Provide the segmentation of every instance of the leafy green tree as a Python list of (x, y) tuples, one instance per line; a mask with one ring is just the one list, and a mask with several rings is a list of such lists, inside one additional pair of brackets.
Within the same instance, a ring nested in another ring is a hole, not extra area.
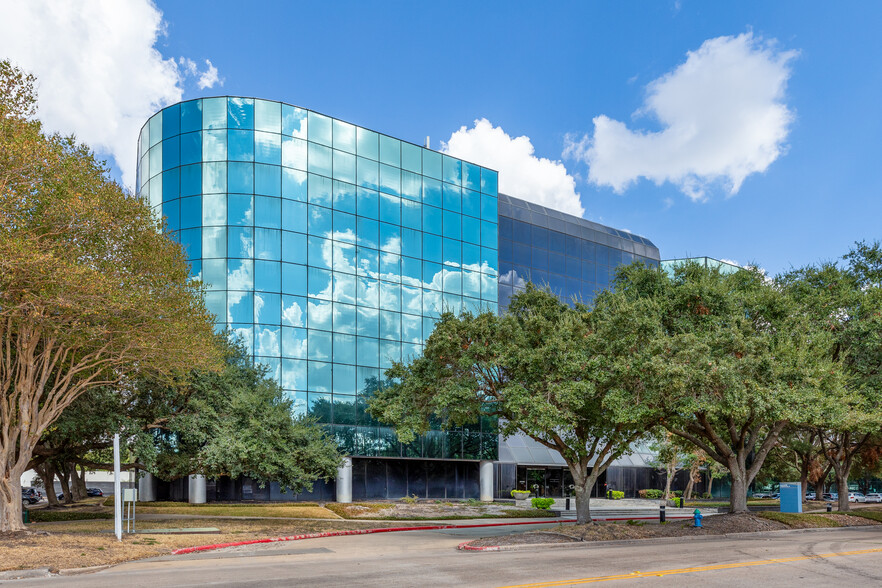
[(630, 392), (611, 400), (619, 410), (619, 419), (657, 418), (668, 431), (690, 442), (728, 470), (732, 480), (730, 512), (747, 512), (746, 493), (787, 422), (802, 422), (818, 407), (818, 400), (841, 390), (837, 369), (824, 354), (828, 341), (825, 333), (813, 327), (792, 298), (757, 271), (746, 270), (727, 275), (691, 262), (678, 265), (671, 274), (635, 265), (622, 269), (617, 276), (615, 297), (621, 314), (640, 314), (639, 307), (654, 314), (658, 333), (649, 344), (636, 349), (634, 353), (648, 358), (640, 374), (642, 386), (638, 402)]
[(33, 116), (35, 108), (34, 79), (5, 61), (0, 63), (0, 299), (0, 532), (21, 530), (20, 479), (42, 434), (76, 398), (95, 387), (114, 385), (140, 374), (166, 374), (214, 364), (217, 360), (211, 337), (211, 320), (202, 300), (200, 284), (189, 280), (189, 267), (180, 246), (166, 237), (147, 203), (131, 196), (112, 180), (87, 147), (77, 144), (74, 139), (45, 134)]
[(616, 422), (604, 401), (611, 387), (629, 389), (633, 379), (619, 363), (634, 363), (629, 359), (632, 349), (640, 345), (640, 329), (628, 328), (626, 337), (617, 336), (614, 322), (595, 321), (595, 315), (582, 305), (571, 308), (548, 292), (530, 286), (513, 297), (504, 316), (488, 313), (458, 317), (446, 312), (427, 341), (423, 355), (407, 365), (397, 364), (386, 373), (400, 384), (379, 389), (371, 401), (369, 410), (378, 420), (393, 424), (400, 439), (406, 443), (429, 430), (433, 417), (448, 426), (466, 425), (484, 416), (499, 418), (500, 432), (505, 435), (524, 434), (563, 456), (573, 477), (578, 522), (590, 522), (590, 494), (598, 477), (648, 429), (641, 421)]
[[(312, 419), (292, 416), (292, 402), (260, 365), (254, 366), (243, 347), (229, 342), (226, 336), (218, 336), (217, 345), (225, 350), (225, 362), (222, 371), (194, 371), (176, 381), (148, 378), (135, 381), (129, 390), (96, 389), (79, 398), (43, 436), (31, 464), (45, 480), (57, 474), (64, 488), (71, 477), (63, 474), (77, 468), (110, 469), (106, 450), (111, 446), (113, 432), (122, 432), (125, 469), (146, 469), (166, 481), (193, 474), (201, 474), (211, 478), (247, 476), (264, 483), (274, 481), (296, 493), (309, 488), (316, 479), (334, 477), (341, 458), (334, 443)], [(65, 492), (66, 503), (81, 497)]]
[(845, 375), (846, 394), (826, 396), (813, 416), (805, 422), (815, 427), (822, 454), (826, 457), (836, 477), (840, 510), (848, 511), (848, 478), (856, 458), (882, 427), (882, 248), (878, 242), (871, 244), (860, 242), (843, 258), (846, 263), (827, 262), (794, 270), (783, 276), (780, 282), (798, 302), (815, 327), (828, 333), (827, 358)]
[(228, 346), (224, 370), (192, 373), (185, 382), (171, 386), (161, 381), (141, 381), (138, 386), (139, 405), (132, 412), (146, 411), (143, 429), (152, 432), (152, 443), (138, 442), (131, 450), (143, 467), (164, 479), (173, 479), (192, 474), (200, 474), (210, 478), (223, 476), (252, 478), (262, 483), (277, 482), (285, 490), (299, 492), (312, 487), (314, 480), (334, 478), (342, 458), (333, 439), (325, 433), (319, 424), (304, 416), (293, 416), (293, 403), (260, 364), (255, 367), (242, 346)]
[(682, 443), (667, 431), (661, 431), (650, 445), (650, 450), (654, 452), (654, 457), (650, 464), (665, 474), (665, 485), (663, 499), (667, 500), (672, 499), (671, 486), (677, 473), (685, 467), (688, 456), (687, 452), (682, 448)]

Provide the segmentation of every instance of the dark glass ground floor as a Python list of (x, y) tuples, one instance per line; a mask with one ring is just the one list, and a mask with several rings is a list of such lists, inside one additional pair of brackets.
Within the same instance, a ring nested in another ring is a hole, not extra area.
[[(396, 500), (410, 495), (425, 499), (443, 499), (462, 500), (480, 497), (479, 461), (364, 458), (354, 457), (352, 472), (352, 497), (353, 501), (376, 500)], [(495, 462), (494, 467), (494, 497), (509, 500), (513, 489), (526, 490), (540, 496), (560, 498), (571, 495), (572, 476), (567, 468), (558, 466), (537, 466)], [(224, 477), (217, 480), (206, 480), (206, 497), (209, 502), (222, 501), (336, 501), (336, 480), (316, 482), (310, 491), (297, 494), (281, 491), (277, 483), (271, 483), (263, 486), (248, 478), (232, 479)], [(635, 497), (640, 489), (664, 487), (664, 475), (651, 468), (641, 467), (612, 467), (599, 478), (591, 496), (603, 497), (607, 489), (623, 491), (628, 498)], [(157, 500), (188, 501), (188, 480), (184, 478), (171, 482), (158, 481)], [(672, 490), (683, 490), (687, 482), (687, 472), (680, 471), (672, 483)], [(727, 484), (715, 481), (714, 494), (728, 494)], [(706, 481), (702, 480), (693, 489), (698, 496), (706, 490)]]

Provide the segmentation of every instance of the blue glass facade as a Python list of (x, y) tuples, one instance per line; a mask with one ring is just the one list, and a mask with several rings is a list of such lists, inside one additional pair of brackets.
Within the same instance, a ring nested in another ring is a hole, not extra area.
[[(345, 453), (353, 457), (352, 498), (396, 498), (406, 495), (455, 498), (478, 497), (478, 460), (498, 460), (494, 468), (496, 495), (502, 497), (542, 472), (546, 493), (563, 492), (562, 458), (522, 435), (500, 440), (493, 418), (456, 430), (435, 429), (408, 446), (399, 443), (392, 429), (375, 422), (365, 410), (367, 398), (384, 383), (383, 371), (395, 361), (419, 355), (442, 310), (498, 311), (529, 281), (546, 286), (564, 299), (592, 300), (598, 290), (608, 287), (616, 266), (636, 260), (659, 265), (659, 250), (644, 238), (497, 193), (497, 172), (315, 112), (278, 102), (234, 96), (191, 100), (165, 108), (149, 119), (139, 137), (138, 191), (166, 220), (168, 232), (184, 246), (195, 277), (207, 284), (206, 305), (217, 316), (216, 329), (235, 332), (258, 362), (267, 366), (299, 412), (311, 414), (327, 426)], [(272, 484), (260, 496), (249, 481), (223, 481), (212, 487), (216, 499), (285, 499)], [(320, 484), (306, 499), (331, 499), (334, 486)]]
[(498, 439), (492, 422), (456, 431), (433, 431), (410, 446), (400, 445), (391, 429), (377, 425), (365, 411), (365, 400), (383, 381), (383, 372), (392, 362), (418, 355), (442, 310), (497, 310), (497, 173), (479, 166), (296, 106), (252, 98), (220, 97), (188, 101), (165, 108), (145, 123), (139, 138), (138, 190), (167, 221), (167, 230), (184, 245), (194, 274), (207, 285), (206, 302), (220, 330), (229, 329), (239, 336), (257, 362), (265, 364), (295, 404), (295, 410), (315, 415), (332, 430), (347, 455), (463, 459), (495, 459)]
[(598, 291), (607, 288), (614, 277), (617, 266), (638, 261), (655, 266), (659, 265), (659, 249), (648, 239), (502, 194), (499, 197), (499, 306), (504, 309), (513, 294), (523, 289), (529, 280), (538, 285), (546, 285), (562, 299), (590, 302)]

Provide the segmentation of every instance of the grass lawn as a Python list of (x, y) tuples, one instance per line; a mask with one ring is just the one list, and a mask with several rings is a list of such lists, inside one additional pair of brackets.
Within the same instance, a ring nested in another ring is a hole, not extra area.
[(849, 511), (848, 515), (864, 518), (882, 523), (882, 510), (854, 509), (856, 510)]
[(136, 514), (157, 514), (198, 515), (222, 517), (253, 517), (298, 518), (333, 519), (341, 518), (329, 509), (316, 505), (302, 505), (298, 503), (274, 505), (226, 504), (214, 504), (194, 505), (179, 503), (173, 506), (167, 505), (158, 506), (154, 503), (145, 503), (144, 506), (138, 505), (136, 509)]
[(310, 520), (294, 521), (217, 519), (213, 520), (195, 519), (171, 519), (159, 521), (138, 521), (137, 529), (160, 528), (187, 528), (213, 526), (221, 530), (220, 534), (165, 535), (140, 533), (123, 536), (123, 542), (118, 542), (112, 533), (113, 521), (95, 520), (56, 523), (36, 523), (28, 525), (29, 531), (46, 531), (47, 535), (38, 535), (19, 533), (0, 536), (0, 571), (46, 567), (64, 569), (117, 563), (168, 554), (173, 550), (183, 547), (328, 531), (363, 529), (367, 527), (397, 526), (393, 523), (374, 522), (370, 525), (342, 520)]
[(759, 517), (780, 522), (785, 524), (793, 528), (809, 528), (838, 527), (843, 526), (839, 521), (832, 517), (820, 514), (790, 513), (785, 513), (770, 511), (764, 512), (756, 513)]
[[(729, 501), (716, 501), (692, 500), (685, 502), (685, 508), (722, 508), (731, 506)], [(780, 504), (780, 502), (776, 500), (760, 499), (749, 499), (747, 503), (750, 506), (776, 506)]]

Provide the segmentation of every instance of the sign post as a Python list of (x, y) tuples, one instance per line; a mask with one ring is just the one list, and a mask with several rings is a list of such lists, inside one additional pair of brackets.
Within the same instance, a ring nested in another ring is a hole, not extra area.
[(120, 472), (119, 434), (114, 434), (113, 443), (114, 477), (114, 528), (117, 539), (121, 542), (122, 532), (122, 500)]

